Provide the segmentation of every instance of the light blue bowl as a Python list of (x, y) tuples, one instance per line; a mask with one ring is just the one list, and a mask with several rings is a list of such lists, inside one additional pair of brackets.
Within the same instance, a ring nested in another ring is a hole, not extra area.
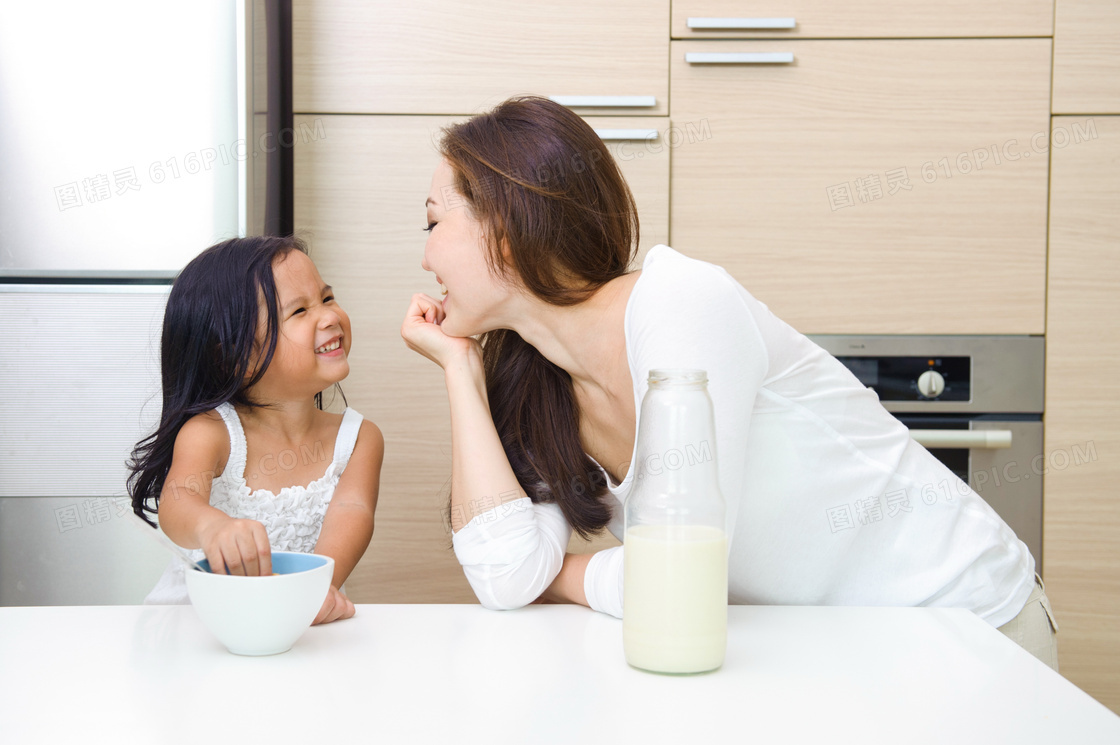
[[(318, 568), (331, 561), (329, 557), (320, 555), (292, 552), (272, 552), (272, 570), (275, 575), (292, 574)], [(212, 572), (208, 559), (203, 559), (197, 562), (207, 572)]]
[(271, 555), (274, 576), (241, 576), (211, 573), (207, 561), (198, 562), (208, 571), (186, 570), (185, 577), (191, 602), (203, 623), (231, 653), (256, 656), (276, 654), (287, 651), (309, 627), (325, 600), (333, 574), (334, 560), (330, 557), (312, 554), (273, 551)]

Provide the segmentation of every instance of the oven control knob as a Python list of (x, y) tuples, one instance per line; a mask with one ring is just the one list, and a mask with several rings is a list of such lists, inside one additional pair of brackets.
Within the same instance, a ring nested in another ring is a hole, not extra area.
[(939, 373), (933, 370), (928, 370), (920, 375), (917, 382), (918, 388), (921, 394), (928, 398), (935, 398), (941, 394), (944, 390), (945, 385), (943, 376)]

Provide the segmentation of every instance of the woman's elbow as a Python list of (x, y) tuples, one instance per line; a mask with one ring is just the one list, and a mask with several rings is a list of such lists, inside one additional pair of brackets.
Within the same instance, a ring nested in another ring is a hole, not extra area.
[(563, 559), (562, 554), (557, 561), (548, 561), (528, 571), (524, 565), (516, 567), (504, 567), (492, 565), (482, 567), (483, 571), (471, 571), (472, 568), (464, 567), (467, 578), (482, 606), (492, 610), (510, 610), (527, 606), (539, 598), (549, 586), (559, 573)]

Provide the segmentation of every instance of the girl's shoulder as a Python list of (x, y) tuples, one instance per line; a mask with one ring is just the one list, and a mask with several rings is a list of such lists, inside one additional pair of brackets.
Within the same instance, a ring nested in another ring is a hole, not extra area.
[(228, 443), (228, 431), (224, 420), (216, 409), (193, 415), (184, 423), (180, 431), (180, 436), (186, 433), (189, 437), (207, 439), (225, 439)]
[(225, 422), (217, 410), (210, 410), (192, 416), (181, 427), (176, 437), (175, 446), (176, 450), (182, 448), (200, 456), (212, 456), (215, 464), (216, 475), (221, 475), (229, 456), (231, 447), (229, 432)]
[[(359, 444), (363, 444), (367, 447), (383, 446), (383, 436), (379, 427), (371, 420), (365, 417), (355, 410), (348, 407), (346, 411), (361, 418), (357, 438)], [(319, 417), (320, 426), (325, 430), (339, 431), (346, 413), (334, 413), (320, 410)]]

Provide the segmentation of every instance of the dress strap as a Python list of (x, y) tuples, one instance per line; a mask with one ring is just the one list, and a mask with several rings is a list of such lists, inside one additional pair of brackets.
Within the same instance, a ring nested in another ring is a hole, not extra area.
[(343, 418), (336, 439), (333, 460), (343, 468), (347, 464), (353, 452), (361, 425), (364, 418), (360, 413), (349, 407), (343, 412)]
[(244, 476), (247, 454), (247, 446), (246, 439), (239, 416), (231, 403), (226, 402), (219, 405), (216, 410), (226, 424), (230, 439), (230, 454), (221, 478), (234, 483), (244, 480)]

